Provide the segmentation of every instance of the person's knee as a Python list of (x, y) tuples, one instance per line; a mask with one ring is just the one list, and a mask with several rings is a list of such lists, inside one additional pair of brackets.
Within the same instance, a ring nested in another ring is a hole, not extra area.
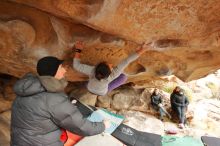
[(181, 112), (180, 108), (176, 107), (175, 110), (176, 112), (180, 114)]
[(128, 78), (125, 74), (122, 74), (120, 75), (121, 79), (126, 81)]

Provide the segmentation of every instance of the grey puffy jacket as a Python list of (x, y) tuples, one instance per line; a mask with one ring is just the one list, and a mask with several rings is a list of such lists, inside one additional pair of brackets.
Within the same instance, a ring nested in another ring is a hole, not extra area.
[(13, 103), (12, 107), (11, 124), (11, 146), (63, 146), (63, 144), (60, 140), (61, 131), (60, 128), (63, 128), (71, 132), (84, 136), (86, 136), (98, 134), (104, 131), (104, 124), (101, 122), (91, 122), (84, 118), (78, 109), (69, 100), (66, 94), (63, 92), (65, 83), (61, 80), (56, 80), (55, 78), (46, 76), (38, 77), (32, 74), (27, 74), (15, 84), (14, 89), (17, 96)]

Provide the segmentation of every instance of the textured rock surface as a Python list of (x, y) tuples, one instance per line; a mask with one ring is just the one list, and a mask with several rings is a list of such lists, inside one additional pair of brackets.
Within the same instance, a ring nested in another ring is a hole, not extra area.
[(11, 112), (9, 111), (5, 112), (0, 114), (0, 145), (3, 146), (9, 146), (10, 144), (10, 126)]
[(0, 94), (0, 113), (7, 111), (11, 109), (12, 102), (11, 101), (7, 101), (2, 98)]
[(110, 108), (111, 106), (111, 102), (112, 98), (108, 96), (98, 96), (96, 106), (106, 108)]
[[(134, 51), (136, 46), (144, 41), (160, 40), (158, 45), (163, 52), (151, 51), (147, 52), (126, 69), (127, 74), (138, 75), (132, 78), (136, 82), (150, 79), (165, 75), (174, 74), (184, 80), (193, 80), (201, 77), (220, 68), (220, 50), (220, 28), (219, 24), (220, 20), (220, 5), (219, 0), (214, 0), (210, 1), (204, 0), (193, 1), (189, 0), (184, 0), (180, 2), (173, 0), (162, 1), (146, 0), (140, 0), (136, 1), (130, 0), (122, 1), (124, 0), (79, 0), (75, 1), (63, 0), (58, 0), (54, 1), (50, 0), (45, 1), (27, 0), (2, 0), (0, 3), (0, 31), (2, 35), (0, 39), (0, 72), (20, 77), (25, 73), (30, 71), (35, 72), (36, 61), (40, 58), (47, 55), (53, 55), (67, 60), (67, 64), (71, 64), (71, 57), (69, 47), (72, 46), (75, 40), (81, 40), (85, 42), (86, 46), (82, 56), (82, 62), (94, 65), (101, 61), (108, 61), (115, 65), (122, 59)], [(88, 80), (86, 77), (69, 68), (67, 78), (72, 81)], [(137, 74), (141, 72), (145, 72), (142, 74)]]
[(163, 122), (162, 122), (158, 119), (153, 116), (144, 114), (140, 112), (132, 111), (121, 111), (120, 114), (124, 115), (126, 118), (127, 122), (124, 123), (136, 129), (141, 131), (153, 133), (158, 134), (164, 134), (164, 127)]

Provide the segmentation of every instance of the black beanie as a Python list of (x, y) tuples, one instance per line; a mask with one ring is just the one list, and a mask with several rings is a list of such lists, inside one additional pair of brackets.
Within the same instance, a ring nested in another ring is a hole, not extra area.
[(51, 56), (46, 56), (48, 57), (44, 57), (39, 60), (37, 64), (37, 71), (40, 76), (55, 76), (58, 69), (59, 65), (63, 63), (63, 60), (59, 60), (58, 58)]

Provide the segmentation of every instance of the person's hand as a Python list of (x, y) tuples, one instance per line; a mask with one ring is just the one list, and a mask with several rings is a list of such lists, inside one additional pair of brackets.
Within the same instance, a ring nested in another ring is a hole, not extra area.
[(151, 49), (153, 49), (157, 48), (156, 45), (157, 47), (156, 42), (157, 41), (152, 41), (150, 45)]
[(161, 52), (165, 50), (165, 48), (161, 47), (158, 46), (158, 41), (152, 41), (150, 45), (149, 50), (153, 50), (156, 51)]
[(136, 48), (136, 52), (140, 55), (144, 53), (146, 51), (147, 51), (150, 46), (151, 43), (147, 42), (144, 43), (138, 47)]
[(75, 49), (79, 49), (82, 50), (84, 46), (82, 41), (76, 41), (75, 46), (74, 44)]
[(160, 104), (157, 105), (160, 107), (164, 106), (160, 103)]
[(150, 42), (144, 42), (141, 47), (141, 48), (146, 50), (150, 48), (152, 43)]
[(110, 120), (106, 119), (104, 119), (103, 122), (105, 126), (105, 129), (110, 128), (111, 124)]
[(72, 48), (72, 52), (76, 52), (81, 53), (81, 49), (82, 50), (84, 46), (82, 42), (80, 41), (76, 41), (73, 47)]

